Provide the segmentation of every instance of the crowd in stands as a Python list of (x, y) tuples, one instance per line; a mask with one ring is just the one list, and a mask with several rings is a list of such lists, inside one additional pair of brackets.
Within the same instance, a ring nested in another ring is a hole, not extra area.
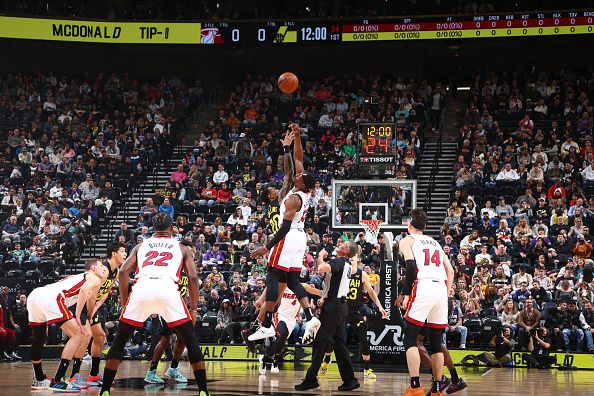
[[(330, 227), (332, 192), (330, 186), (332, 178), (353, 174), (356, 136), (355, 122), (374, 121), (398, 121), (398, 157), (402, 164), (406, 147), (420, 153), (419, 135), (431, 118), (431, 103), (434, 95), (440, 107), (441, 88), (432, 88), (428, 82), (385, 77), (336, 79), (332, 77), (302, 82), (300, 91), (292, 95), (282, 94), (274, 89), (274, 78), (248, 77), (229, 94), (225, 108), (196, 139), (165, 185), (160, 187), (141, 209), (134, 230), (124, 222), (114, 237), (130, 249), (138, 242), (152, 234), (152, 216), (160, 211), (169, 213), (175, 219), (174, 232), (175, 238), (191, 240), (196, 249), (196, 266), (200, 274), (200, 309), (203, 322), (213, 324), (200, 327), (202, 340), (238, 343), (240, 330), (246, 326), (254, 312), (253, 304), (264, 288), (267, 266), (266, 259), (253, 260), (249, 253), (269, 240), (272, 218), (265, 215), (268, 208), (262, 203), (262, 192), (269, 186), (281, 186), (284, 176), (281, 139), (290, 121), (301, 124), (305, 165), (319, 180), (312, 194), (306, 228), (309, 250), (304, 259), (304, 280), (321, 287), (323, 276), (318, 274), (314, 260), (318, 251), (323, 248), (330, 252), (347, 239), (356, 239), (363, 249), (363, 264), (375, 287), (379, 289), (379, 268), (387, 250), (382, 237), (375, 246), (366, 242), (363, 233), (335, 232)], [(112, 118), (116, 110), (100, 111), (96, 128), (77, 123), (82, 130), (79, 134), (100, 148), (103, 141), (95, 137), (117, 128), (129, 133), (110, 135), (103, 139), (130, 144), (138, 143), (138, 152), (146, 154), (147, 142), (152, 144), (161, 124), (143, 118), (156, 114), (167, 117), (156, 111), (139, 112), (144, 116)], [(116, 288), (99, 313), (107, 329), (113, 334), (121, 308)], [(143, 354), (159, 324), (151, 319), (130, 346), (131, 356)], [(91, 149), (72, 141), (80, 149), (82, 166), (98, 162)], [(305, 319), (300, 320), (291, 342), (300, 342)], [(90, 176), (98, 182), (112, 180), (96, 170)], [(375, 312), (370, 302), (366, 312), (371, 319)], [(62, 185), (84, 181), (64, 178)], [(60, 342), (61, 335), (57, 332), (49, 341)], [(95, 125), (95, 117), (87, 115), (83, 118)], [(52, 193), (43, 191), (49, 184), (40, 192), (41, 200)], [(144, 102), (147, 98), (139, 92), (137, 99)], [(145, 124), (144, 128), (134, 128), (139, 121)], [(163, 81), (164, 90), (173, 83)], [(17, 225), (25, 219), (17, 216)], [(94, 200), (83, 205), (95, 206)], [(415, 167), (406, 165), (411, 173)], [(130, 87), (121, 80), (120, 86)], [(35, 136), (25, 129), (25, 135)]]
[[(366, 17), (404, 15), (442, 15), (461, 14), (472, 15), (480, 13), (555, 10), (559, 8), (559, 4), (551, 0), (528, 1), (460, 0), (425, 0), (407, 1), (385, 0), (330, 0), (320, 1), (300, 0), (262, 1), (248, 2), (240, 0), (182, 0), (171, 1), (147, 0), (140, 2), (118, 1), (101, 4), (88, 0), (74, 2), (62, 0), (49, 3), (35, 2), (0, 2), (0, 12), (15, 15), (30, 15), (50, 17), (65, 17), (119, 20), (190, 20), (201, 18), (218, 20), (235, 19), (286, 18)], [(591, 1), (582, 1), (568, 0), (563, 3), (563, 8), (572, 10), (583, 9), (593, 6)]]
[(504, 327), (511, 330), (508, 336), (518, 349), (529, 348), (529, 343), (541, 345), (535, 338), (538, 334), (552, 350), (594, 352), (593, 336), (594, 330), (593, 236), (590, 231), (594, 223), (594, 168), (591, 101), (594, 96), (594, 77), (590, 71), (568, 70), (545, 70), (535, 66), (529, 73), (486, 72), (476, 75), (471, 86), (467, 112), (459, 128), (459, 158), (454, 167), (454, 190), (441, 232), (442, 243), (457, 271), (456, 309), (452, 317), (452, 331), (463, 333), (462, 344), (471, 332), (470, 328), (499, 317)]
[[(202, 100), (202, 89), (197, 81), (187, 85), (175, 76), (155, 81), (142, 81), (125, 74), (68, 76), (46, 72), (35, 74), (16, 73), (0, 76), (0, 141), (3, 148), (0, 154), (0, 268), (3, 276), (15, 278), (22, 276), (38, 281), (43, 278), (48, 281), (66, 273), (83, 250), (92, 244), (102, 225), (114, 211), (119, 201), (132, 191), (150, 168), (163, 158), (169, 158), (173, 147), (172, 126), (177, 120), (184, 118), (190, 109)], [(10, 317), (12, 306), (4, 306), (4, 325), (14, 328)]]

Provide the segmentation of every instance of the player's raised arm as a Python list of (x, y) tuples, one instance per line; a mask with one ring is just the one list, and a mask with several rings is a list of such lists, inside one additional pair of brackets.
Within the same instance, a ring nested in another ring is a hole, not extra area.
[(295, 170), (295, 174), (299, 174), (304, 172), (303, 157), (303, 149), (301, 139), (301, 134), (299, 125), (293, 122), (290, 126), (294, 139), (294, 154)]
[(289, 233), (293, 221), (297, 212), (301, 207), (301, 199), (297, 194), (292, 194), (285, 200), (285, 210), (283, 220), (279, 230), (275, 233), (273, 237), (267, 244), (256, 249), (251, 255), (252, 258), (256, 258), (263, 257)]
[(142, 244), (137, 244), (133, 249), (122, 266), (119, 272), (118, 276), (120, 297), (121, 297), (122, 304), (126, 304), (128, 297), (128, 290), (130, 282), (130, 274), (137, 265), (137, 253), (141, 245)]
[(190, 313), (193, 321), (195, 324), (197, 312), (198, 296), (198, 276), (197, 271), (194, 264), (194, 255), (191, 249), (183, 245), (179, 245), (182, 251), (183, 257), (183, 264), (185, 268), (186, 273), (188, 277), (188, 290), (190, 298)]
[(289, 130), (285, 135), (285, 136), (282, 142), (283, 146), (284, 156), (283, 160), (284, 170), (284, 177), (283, 184), (281, 190), (279, 194), (279, 200), (282, 200), (287, 194), (293, 186), (293, 178), (295, 170), (293, 163), (293, 159), (291, 149), (291, 144), (294, 139), (294, 134)]

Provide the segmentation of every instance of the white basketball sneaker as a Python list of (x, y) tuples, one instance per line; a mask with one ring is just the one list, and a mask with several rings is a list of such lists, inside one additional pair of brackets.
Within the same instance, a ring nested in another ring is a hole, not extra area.
[(250, 341), (255, 341), (272, 337), (274, 337), (276, 333), (275, 330), (272, 325), (269, 327), (262, 327), (264, 326), (259, 327), (257, 331), (249, 336), (248, 339)]
[(318, 329), (319, 330), (321, 323), (319, 319), (315, 317), (312, 317), (312, 319), (306, 323), (306, 326), (302, 342), (303, 345), (308, 345), (313, 343), (317, 334)]

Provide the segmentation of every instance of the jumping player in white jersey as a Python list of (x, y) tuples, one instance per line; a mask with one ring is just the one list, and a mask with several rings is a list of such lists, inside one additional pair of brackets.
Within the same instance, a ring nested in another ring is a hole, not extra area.
[(439, 387), (443, 372), (444, 358), (441, 348), (441, 339), (443, 331), (448, 325), (448, 292), (451, 288), (453, 280), (454, 272), (449, 260), (438, 243), (432, 238), (423, 234), (427, 221), (427, 215), (422, 209), (413, 209), (411, 213), (411, 219), (408, 226), (409, 235), (400, 242), (399, 247), (406, 264), (406, 279), (403, 292), (404, 297), (402, 305), (406, 307), (404, 337), (404, 343), (410, 377), (410, 387), (404, 392), (404, 396), (424, 396), (425, 392), (420, 386), (419, 374), (420, 362), (419, 351), (417, 345), (417, 338), (423, 326), (427, 325), (427, 336), (432, 352), (432, 368), (433, 380), (431, 390), (431, 395), (438, 396), (442, 395)]
[[(119, 273), (119, 287), (121, 299), (126, 302), (121, 315), (117, 333), (107, 357), (100, 396), (108, 396), (119, 365), (123, 357), (124, 347), (137, 327), (141, 327), (149, 316), (155, 313), (161, 316), (168, 326), (174, 329), (187, 346), (189, 360), (194, 373), (200, 396), (208, 396), (204, 359), (198, 345), (194, 329), (197, 311), (198, 291), (198, 279), (192, 251), (171, 236), (173, 228), (171, 215), (161, 212), (153, 217), (154, 236), (135, 246)], [(178, 284), (182, 270), (185, 270), (189, 280), (188, 285), (190, 300), (190, 308), (189, 312), (178, 290)], [(136, 268), (136, 282), (128, 298), (129, 275)]]
[[(279, 298), (278, 307), (273, 316), (273, 322), (276, 329), (276, 338), (271, 346), (266, 350), (266, 354), (260, 356), (260, 363), (259, 370), (260, 374), (265, 374), (268, 365), (270, 368), (270, 373), (279, 373), (279, 366), (282, 361), (282, 352), (287, 340), (291, 335), (301, 308), (301, 306), (295, 294), (289, 288), (285, 288)], [(321, 296), (321, 291), (305, 283), (300, 283), (309, 294)], [(255, 305), (260, 307), (265, 301), (265, 290), (262, 295)]]
[[(90, 259), (85, 262), (85, 272), (80, 274), (67, 277), (58, 282), (37, 288), (28, 296), (27, 302), (28, 318), (32, 333), (31, 354), (31, 360), (35, 374), (32, 385), (30, 390), (50, 390), (72, 393), (81, 392), (79, 388), (63, 379), (69, 364), (81, 344), (90, 336), (82, 325), (80, 319), (83, 307), (93, 312), (96, 296), (102, 283), (107, 278), (107, 270), (99, 259)], [(47, 324), (59, 324), (61, 329), (70, 337), (62, 352), (60, 364), (53, 379), (47, 379), (42, 368), (42, 350), (47, 338)], [(67, 308), (77, 303), (76, 316)]]
[(286, 277), (286, 284), (296, 295), (304, 311), (307, 320), (304, 338), (313, 341), (312, 335), (316, 332), (320, 325), (320, 321), (313, 314), (307, 292), (299, 282), (299, 276), (307, 244), (304, 226), (308, 210), (308, 203), (311, 191), (315, 185), (315, 177), (311, 174), (304, 171), (303, 160), (303, 150), (301, 142), (300, 129), (297, 124), (291, 124), (290, 128), (294, 136), (294, 152), (295, 166), (294, 189), (281, 201), (280, 216), (282, 220), (282, 225), (269, 242), (252, 253), (252, 258), (259, 258), (269, 253), (268, 260), (266, 302), (264, 306), (265, 316), (261, 327), (248, 337), (248, 341), (254, 341), (274, 336), (275, 331), (272, 325), (273, 312), (279, 295), (279, 282)]

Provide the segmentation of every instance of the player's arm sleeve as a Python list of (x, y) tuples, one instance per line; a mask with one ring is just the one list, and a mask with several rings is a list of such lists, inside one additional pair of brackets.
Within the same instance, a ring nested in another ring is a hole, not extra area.
[(417, 269), (416, 265), (416, 261), (413, 259), (405, 260), (405, 265), (406, 273), (405, 282), (403, 290), (403, 295), (410, 295), (416, 278)]
[(273, 238), (266, 244), (266, 249), (270, 250), (277, 244), (287, 235), (290, 230), (292, 222), (292, 220), (284, 219), (278, 231), (274, 234)]

